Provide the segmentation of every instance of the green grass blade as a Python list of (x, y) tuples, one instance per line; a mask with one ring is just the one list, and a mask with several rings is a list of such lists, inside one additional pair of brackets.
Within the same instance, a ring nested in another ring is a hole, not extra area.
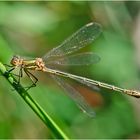
[(69, 139), (68, 138), (66, 135), (53, 120), (41, 107), (28, 93), (20, 84), (17, 84), (17, 80), (12, 76), (12, 74), (6, 72), (6, 69), (4, 65), (0, 62), (0, 72), (9, 82), (12, 86), (24, 100), (36, 114), (44, 123), (51, 131), (53, 135), (57, 138), (65, 139)]

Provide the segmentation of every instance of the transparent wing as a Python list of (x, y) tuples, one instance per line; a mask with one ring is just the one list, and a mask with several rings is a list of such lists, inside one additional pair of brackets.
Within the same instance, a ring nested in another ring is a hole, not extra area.
[(63, 56), (69, 54), (78, 50), (84, 47), (89, 44), (98, 37), (101, 32), (101, 26), (97, 23), (90, 23), (84, 26), (75, 33), (70, 37), (63, 42), (62, 44), (48, 52), (43, 58), (45, 60), (47, 60), (47, 58), (55, 56)]
[(79, 95), (81, 94), (69, 84), (66, 82), (61, 78), (55, 75), (51, 75), (60, 86), (65, 90), (68, 95), (69, 96), (74, 100), (72, 101), (76, 101), (75, 102), (82, 111), (86, 113), (91, 117), (94, 117), (95, 116), (95, 112), (93, 110), (85, 100), (83, 97), (84, 96)]
[(68, 66), (71, 65), (88, 65), (93, 64), (99, 62), (100, 58), (99, 56), (93, 53), (89, 52), (85, 53), (82, 53), (74, 55), (69, 56), (62, 58), (58, 58), (56, 61), (56, 59), (51, 61), (47, 61), (44, 63), (49, 64), (55, 64)]

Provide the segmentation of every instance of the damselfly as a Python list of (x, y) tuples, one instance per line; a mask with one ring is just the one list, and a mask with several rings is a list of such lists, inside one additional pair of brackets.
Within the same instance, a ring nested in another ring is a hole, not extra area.
[(94, 80), (89, 79), (81, 76), (79, 76), (55, 69), (53, 69), (50, 67), (48, 67), (52, 64), (63, 65), (86, 65), (96, 63), (100, 60), (99, 56), (93, 53), (89, 52), (84, 53), (80, 53), (76, 55), (69, 55), (71, 54), (91, 43), (100, 35), (101, 31), (101, 26), (97, 23), (90, 23), (86, 25), (85, 25), (70, 37), (62, 43), (62, 44), (48, 52), (46, 55), (41, 58), (36, 58), (32, 60), (27, 60), (18, 56), (14, 56), (11, 60), (12, 67), (13, 67), (9, 72), (13, 70), (18, 67), (19, 67), (19, 83), (24, 71), (31, 80), (33, 84), (28, 88), (28, 89), (34, 86), (36, 86), (36, 84), (38, 80), (31, 72), (31, 70), (40, 71), (50, 73), (60, 86), (66, 90), (68, 94), (77, 104), (80, 108), (90, 116), (94, 116), (94, 112), (92, 109), (76, 89), (74, 89), (71, 85), (64, 81), (63, 77), (68, 78), (70, 78), (88, 86), (96, 86), (105, 88), (116, 91), (133, 96), (139, 98), (140, 96), (140, 92), (134, 90), (130, 90), (118, 87), (104, 83)]

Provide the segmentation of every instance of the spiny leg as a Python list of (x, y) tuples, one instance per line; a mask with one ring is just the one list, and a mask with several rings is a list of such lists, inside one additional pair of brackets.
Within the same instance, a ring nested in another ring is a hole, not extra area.
[[(10, 67), (12, 69), (7, 70), (5, 73), (6, 75), (10, 73), (14, 70), (15, 70), (15, 67), (10, 65), (4, 64), (6, 67)], [(11, 74), (19, 77), (19, 75), (17, 75), (13, 73)]]
[(6, 72), (8, 73), (12, 72), (15, 68), (14, 66), (13, 68), (12, 68)]
[(22, 65), (19, 70), (19, 74), (15, 76), (18, 76), (18, 84), (20, 84), (20, 80), (23, 76), (23, 70)]
[[(20, 78), (21, 78), (23, 74), (21, 73), (23, 73), (22, 69), (23, 69), (21, 65), (19, 72), (19, 74), (15, 74), (13, 73), (11, 74), (18, 77), (18, 82), (16, 84), (18, 85), (20, 82)], [(12, 71), (16, 69), (16, 67), (14, 66), (9, 65), (5, 64), (6, 67), (8, 67), (12, 68), (6, 71), (7, 74), (12, 72)], [(15, 89), (12, 89), (13, 92)]]
[(37, 82), (38, 82), (38, 79), (30, 72), (26, 69), (24, 69), (24, 71), (28, 77), (29, 77), (32, 82), (32, 84), (30, 86), (26, 87), (27, 89), (28, 90), (33, 87), (35, 87)]
[(13, 67), (13, 65), (3, 64), (5, 67)]
[[(7, 67), (10, 67), (12, 69), (7, 70), (6, 73), (10, 73), (16, 68), (14, 66), (6, 64), (3, 64)], [(19, 73), (18, 75), (13, 73), (11, 74), (18, 77), (19, 77)]]
[[(4, 65), (6, 68), (7, 70), (7, 66), (8, 67), (12, 68), (8, 70), (5, 72), (6, 75), (15, 69), (15, 67), (11, 65), (5, 64)], [(0, 74), (1, 77), (3, 75), (1, 74)]]

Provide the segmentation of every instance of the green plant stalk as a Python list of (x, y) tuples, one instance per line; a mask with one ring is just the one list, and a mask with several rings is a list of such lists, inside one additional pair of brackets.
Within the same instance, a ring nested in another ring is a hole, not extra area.
[(69, 138), (66, 135), (53, 120), (41, 107), (28, 93), (20, 84), (17, 84), (17, 80), (13, 77), (11, 73), (7, 73), (5, 66), (0, 62), (0, 72), (9, 82), (12, 86), (17, 92), (24, 100), (31, 108), (36, 114), (45, 124), (48, 128), (49, 127), (52, 133), (56, 138), (67, 139)]

